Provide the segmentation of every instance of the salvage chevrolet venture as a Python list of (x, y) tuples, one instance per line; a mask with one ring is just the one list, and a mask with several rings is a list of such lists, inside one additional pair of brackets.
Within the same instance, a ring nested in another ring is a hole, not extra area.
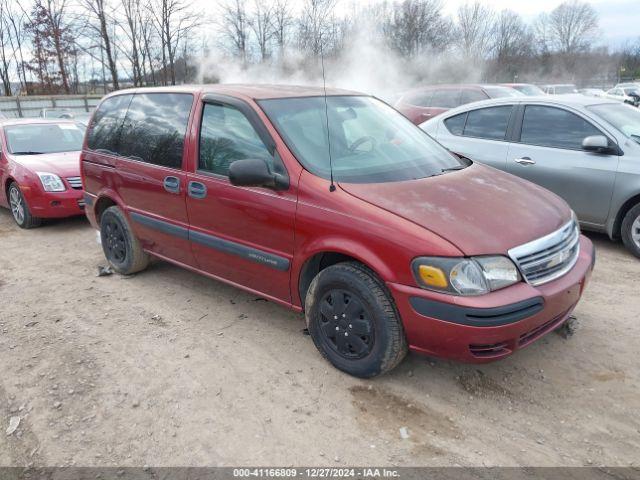
[(304, 87), (223, 85), (121, 91), (104, 98), (90, 122), (81, 158), (87, 217), (99, 231), (105, 256), (115, 271), (128, 275), (146, 268), (150, 255), (218, 279), (305, 314), (308, 330), (319, 351), (336, 367), (358, 377), (370, 377), (389, 371), (402, 360), (408, 350), (469, 362), (485, 362), (502, 358), (526, 346), (565, 322), (583, 293), (594, 265), (593, 244), (581, 235), (574, 214), (562, 199), (542, 188), (498, 170), (454, 156), (392, 108), (374, 98), (353, 92)]

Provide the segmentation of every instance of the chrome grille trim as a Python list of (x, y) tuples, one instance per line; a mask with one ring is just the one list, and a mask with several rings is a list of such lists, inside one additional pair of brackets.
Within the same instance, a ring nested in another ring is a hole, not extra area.
[(572, 220), (556, 231), (548, 235), (523, 245), (513, 248), (508, 251), (509, 256), (515, 263), (524, 279), (530, 284), (538, 286), (554, 280), (564, 275), (573, 268), (579, 256), (580, 232), (577, 221), (574, 217)]
[(70, 186), (74, 189), (82, 189), (82, 182), (81, 177), (67, 177), (66, 179)]

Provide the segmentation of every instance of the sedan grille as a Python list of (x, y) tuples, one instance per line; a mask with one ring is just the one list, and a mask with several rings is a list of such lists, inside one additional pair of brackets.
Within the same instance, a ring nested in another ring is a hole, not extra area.
[(524, 279), (532, 285), (540, 285), (556, 279), (567, 273), (576, 264), (579, 254), (580, 232), (577, 220), (574, 219), (558, 230), (546, 236), (528, 243), (509, 250), (509, 255), (518, 267)]
[(81, 177), (67, 177), (66, 179), (70, 186), (74, 189), (82, 189), (82, 182)]

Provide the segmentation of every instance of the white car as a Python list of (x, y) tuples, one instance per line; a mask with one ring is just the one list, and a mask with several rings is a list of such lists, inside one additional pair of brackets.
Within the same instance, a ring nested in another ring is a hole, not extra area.
[(606, 98), (630, 104), (637, 107), (640, 103), (640, 87), (628, 86), (630, 87), (615, 87), (607, 91), (605, 95)]

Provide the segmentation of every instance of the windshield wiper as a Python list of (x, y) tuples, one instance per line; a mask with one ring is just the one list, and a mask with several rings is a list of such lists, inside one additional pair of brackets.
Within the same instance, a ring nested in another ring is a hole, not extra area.
[(461, 170), (467, 167), (466, 165), (456, 165), (458, 166), (449, 167), (441, 169), (442, 174), (443, 173), (451, 171), (454, 171)]
[(632, 134), (630, 136), (635, 142), (640, 143), (640, 135)]
[(17, 152), (12, 152), (13, 155), (39, 155), (44, 154), (44, 152), (34, 151), (19, 151)]

